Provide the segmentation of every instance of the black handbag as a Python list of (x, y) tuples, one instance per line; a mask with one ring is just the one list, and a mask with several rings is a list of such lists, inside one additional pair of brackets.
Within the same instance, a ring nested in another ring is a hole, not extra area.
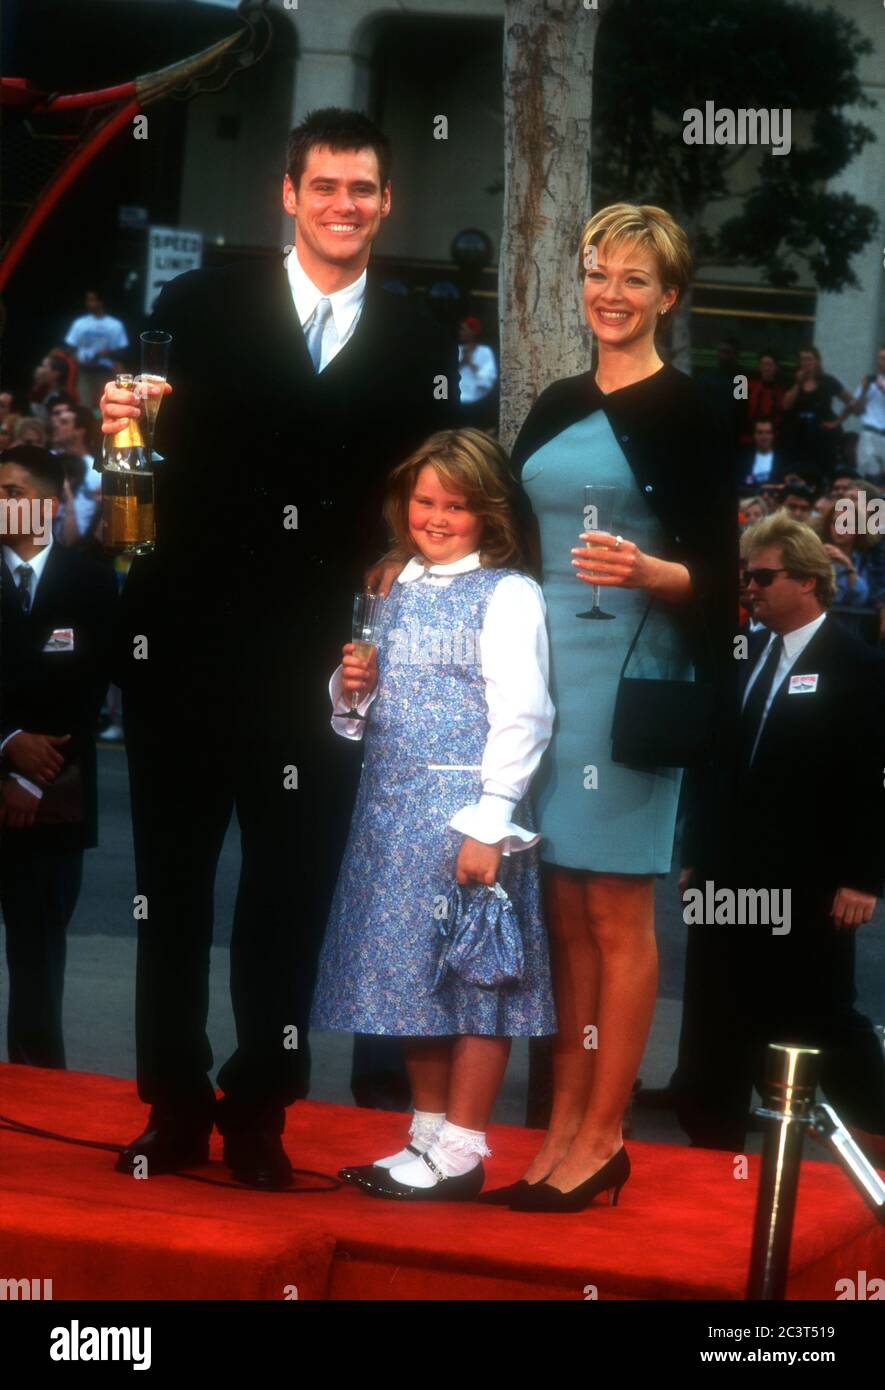
[(612, 726), (612, 762), (638, 768), (663, 767), (695, 767), (705, 763), (712, 749), (714, 726), (714, 690), (710, 682), (664, 679), (627, 677), (626, 670), (652, 606), (650, 599), (626, 654), (621, 670)]

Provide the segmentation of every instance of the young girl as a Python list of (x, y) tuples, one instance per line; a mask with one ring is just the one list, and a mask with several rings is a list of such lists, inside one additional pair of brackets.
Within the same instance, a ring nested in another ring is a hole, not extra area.
[[(405, 565), (384, 604), (375, 657), (361, 662), (349, 643), (330, 685), (335, 730), (349, 738), (365, 737), (365, 757), (353, 818), (322, 951), (311, 1026), (402, 1037), (415, 1110), (406, 1147), (369, 1165), (341, 1170), (341, 1176), (373, 1195), (412, 1199), (472, 1200), (483, 1187), (486, 1125), (506, 1065), (512, 1036), (550, 1035), (556, 1028), (540, 903), (537, 836), (524, 796), (550, 737), (554, 712), (547, 689), (548, 649), (541, 589), (519, 569), (520, 551), (511, 507), (512, 485), (506, 456), (488, 436), (474, 429), (437, 433), (392, 473), (384, 512)], [(525, 971), (521, 983), (495, 990), (464, 983), (450, 972), (439, 990), (432, 990), (441, 943), (438, 907), (455, 882), (466, 885), (501, 885), (515, 906), (525, 948)], [(365, 723), (349, 718), (351, 692), (359, 692)]]

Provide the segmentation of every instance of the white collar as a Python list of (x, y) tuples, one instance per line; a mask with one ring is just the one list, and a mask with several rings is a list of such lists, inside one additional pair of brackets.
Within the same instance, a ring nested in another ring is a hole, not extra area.
[(33, 583), (37, 582), (41, 576), (54, 541), (50, 539), (47, 544), (43, 547), (32, 557), (26, 561), (21, 558), (16, 551), (5, 545), (2, 548), (3, 559), (13, 575), (23, 563), (30, 565), (33, 575)]
[[(825, 611), (815, 619), (799, 628), (783, 635), (783, 647), (787, 658), (792, 660), (799, 656), (828, 616)], [(777, 634), (771, 633), (772, 640), (776, 640)], [(766, 648), (766, 652), (771, 645), (770, 641)]]
[(303, 327), (313, 315), (321, 298), (329, 298), (336, 331), (342, 341), (349, 331), (362, 304), (366, 289), (367, 271), (363, 271), (359, 278), (342, 289), (325, 295), (310, 279), (298, 260), (297, 251), (293, 248), (286, 259), (286, 270), (298, 318)]
[(472, 571), (480, 567), (480, 551), (475, 551), (459, 559), (445, 564), (426, 565), (418, 556), (411, 558), (398, 576), (398, 582), (403, 583), (408, 583), (428, 575), (451, 576)]

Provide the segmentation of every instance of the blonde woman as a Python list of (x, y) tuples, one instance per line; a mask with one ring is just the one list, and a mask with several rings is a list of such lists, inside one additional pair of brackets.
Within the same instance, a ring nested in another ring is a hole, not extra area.
[(854, 503), (856, 523), (843, 526), (834, 503), (815, 518), (814, 525), (823, 542), (824, 548), (834, 567), (835, 581), (834, 608), (876, 608), (878, 615), (880, 641), (885, 637), (885, 539), (870, 527), (861, 529), (860, 518), (864, 512), (871, 515), (871, 504), (882, 495), (870, 482), (865, 481), (846, 491), (845, 496)]
[(47, 432), (45, 427), (38, 419), (28, 416), (19, 418), (14, 428), (13, 434), (14, 444), (31, 444), (41, 448), (46, 447), (47, 439)]
[[(607, 1190), (613, 1202), (631, 1172), (620, 1125), (644, 1050), (656, 998), (657, 958), (654, 928), (654, 877), (670, 871), (681, 768), (623, 766), (611, 760), (611, 723), (623, 660), (649, 600), (654, 599), (629, 674), (686, 680), (702, 656), (722, 670), (737, 611), (737, 500), (701, 389), (660, 357), (656, 339), (660, 323), (674, 312), (689, 282), (691, 259), (685, 234), (665, 210), (619, 203), (597, 213), (582, 230), (577, 260), (584, 316), (598, 344), (598, 366), (547, 387), (531, 410), (514, 447), (513, 463), (536, 518), (551, 647), (551, 694), (558, 713), (551, 744), (535, 785), (559, 1033), (553, 1047), (554, 1096), (549, 1132), (520, 1183), (480, 1198), (526, 1210), (576, 1211)], [(587, 484), (618, 489), (612, 531), (586, 531), (581, 522)], [(590, 584), (602, 585), (602, 606), (614, 620), (585, 622)]]
[(768, 514), (766, 506), (762, 498), (757, 496), (752, 496), (740, 500), (739, 507), (743, 526), (748, 526), (762, 520)]

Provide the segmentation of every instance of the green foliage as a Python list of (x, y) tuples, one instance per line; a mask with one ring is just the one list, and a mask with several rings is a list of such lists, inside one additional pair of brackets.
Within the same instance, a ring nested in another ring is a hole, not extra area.
[[(762, 267), (771, 285), (785, 286), (799, 279), (793, 259), (805, 259), (819, 287), (830, 291), (857, 284), (849, 261), (875, 234), (877, 212), (849, 194), (829, 191), (823, 186), (848, 165), (875, 135), (867, 126), (842, 114), (844, 108), (876, 105), (863, 92), (857, 70), (858, 59), (873, 48), (851, 19), (836, 12), (775, 0), (617, 0), (600, 25), (594, 76), (593, 207), (620, 200), (662, 205), (694, 230), (694, 250), (700, 258)], [(712, 99), (718, 109), (792, 109), (792, 150), (776, 157), (753, 146), (689, 146), (683, 142), (683, 113)], [(760, 164), (742, 209), (711, 234), (697, 228), (708, 206), (734, 196), (734, 169), (749, 157)]]

